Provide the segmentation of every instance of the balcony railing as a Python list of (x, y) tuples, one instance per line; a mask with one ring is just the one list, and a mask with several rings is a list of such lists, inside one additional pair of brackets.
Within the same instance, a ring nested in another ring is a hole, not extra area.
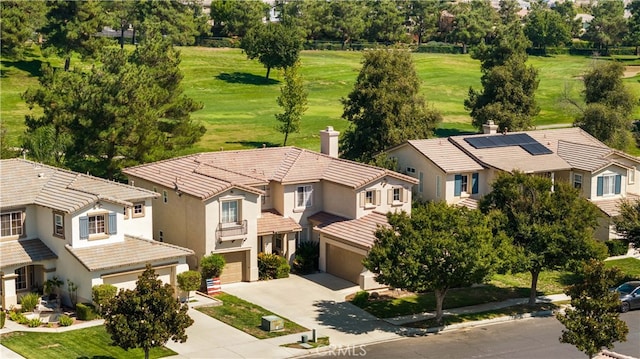
[(216, 240), (233, 240), (239, 237), (247, 234), (247, 219), (237, 223), (220, 223), (217, 228), (216, 233)]

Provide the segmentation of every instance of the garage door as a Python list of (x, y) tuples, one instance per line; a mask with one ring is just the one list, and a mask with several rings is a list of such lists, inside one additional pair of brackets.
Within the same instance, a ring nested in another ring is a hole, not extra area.
[[(138, 271), (134, 272), (130, 272), (118, 275), (109, 276), (103, 278), (104, 284), (111, 284), (117, 287), (124, 289), (129, 289), (133, 290), (136, 286), (136, 282), (143, 271)], [(163, 283), (171, 284), (171, 269), (169, 266), (168, 268), (156, 269), (155, 270), (156, 275), (158, 275), (158, 279), (162, 280)]]
[(223, 255), (226, 261), (226, 263), (221, 275), (220, 279), (222, 284), (227, 283), (231, 283), (243, 281), (244, 277), (244, 271), (246, 260), (246, 255), (247, 251), (240, 251), (242, 252), (224, 253)]
[(326, 252), (326, 269), (327, 273), (334, 275), (352, 282), (358, 284), (359, 280), (360, 274), (364, 268), (361, 261), (364, 259), (364, 255), (355, 253), (339, 247), (327, 243)]

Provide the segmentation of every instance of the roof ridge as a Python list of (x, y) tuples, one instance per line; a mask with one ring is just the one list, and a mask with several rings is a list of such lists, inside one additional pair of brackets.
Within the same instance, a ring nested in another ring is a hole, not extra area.
[(143, 241), (157, 245), (164, 246), (170, 248), (181, 250), (185, 252), (190, 253), (190, 255), (194, 255), (195, 253), (194, 251), (188, 248), (183, 247), (179, 246), (169, 243), (162, 242), (137, 236), (126, 234), (123, 236), (130, 239)]
[(280, 161), (280, 165), (278, 167), (274, 172), (275, 175), (281, 167), (284, 171), (284, 173), (281, 177), (281, 180), (278, 182), (283, 182), (283, 181), (300, 158), (304, 150), (293, 146), (288, 146), (286, 147), (281, 147), (284, 148), (289, 148), (289, 149), (298, 151), (294, 158), (289, 166), (285, 166), (287, 156), (294, 151), (285, 151), (285, 155), (283, 159)]
[(123, 171), (141, 168), (159, 164), (160, 163), (164, 163), (178, 160), (190, 157), (194, 157), (198, 158), (199, 156), (203, 154), (203, 152), (197, 152), (199, 153), (195, 153), (176, 157), (168, 158), (161, 160), (150, 162), (145, 163), (130, 167), (124, 168)]
[(263, 180), (263, 178), (260, 178), (248, 175), (222, 167), (218, 166), (208, 163), (203, 162), (199, 162), (199, 164), (194, 171), (194, 173), (207, 176), (211, 178), (222, 180), (226, 182), (233, 183), (231, 182), (218, 177), (213, 176), (199, 172), (195, 172), (201, 167), (199, 166), (206, 166), (232, 173), (238, 175), (245, 177), (247, 177), (258, 180)]

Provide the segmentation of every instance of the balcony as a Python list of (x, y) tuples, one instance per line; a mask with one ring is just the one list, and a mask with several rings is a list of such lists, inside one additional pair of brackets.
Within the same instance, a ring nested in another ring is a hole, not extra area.
[(216, 231), (216, 239), (221, 242), (224, 241), (234, 241), (238, 239), (244, 239), (247, 233), (247, 220), (243, 220), (243, 221), (235, 223), (222, 223), (218, 224)]

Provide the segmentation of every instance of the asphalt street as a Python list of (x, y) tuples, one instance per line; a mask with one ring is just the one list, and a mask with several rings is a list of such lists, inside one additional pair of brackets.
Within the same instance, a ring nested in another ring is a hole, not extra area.
[[(351, 348), (337, 347), (330, 351), (323, 353), (316, 357), (334, 357), (347, 356), (373, 358), (466, 358), (519, 359), (543, 358), (548, 359), (585, 359), (585, 354), (579, 351), (573, 345), (560, 343), (558, 339), (564, 327), (553, 317), (520, 320), (480, 327), (471, 328), (420, 337), (402, 339), (389, 342)], [(626, 342), (616, 344), (613, 350), (618, 353), (640, 358), (640, 310), (621, 314), (621, 318), (629, 325), (629, 332)]]

